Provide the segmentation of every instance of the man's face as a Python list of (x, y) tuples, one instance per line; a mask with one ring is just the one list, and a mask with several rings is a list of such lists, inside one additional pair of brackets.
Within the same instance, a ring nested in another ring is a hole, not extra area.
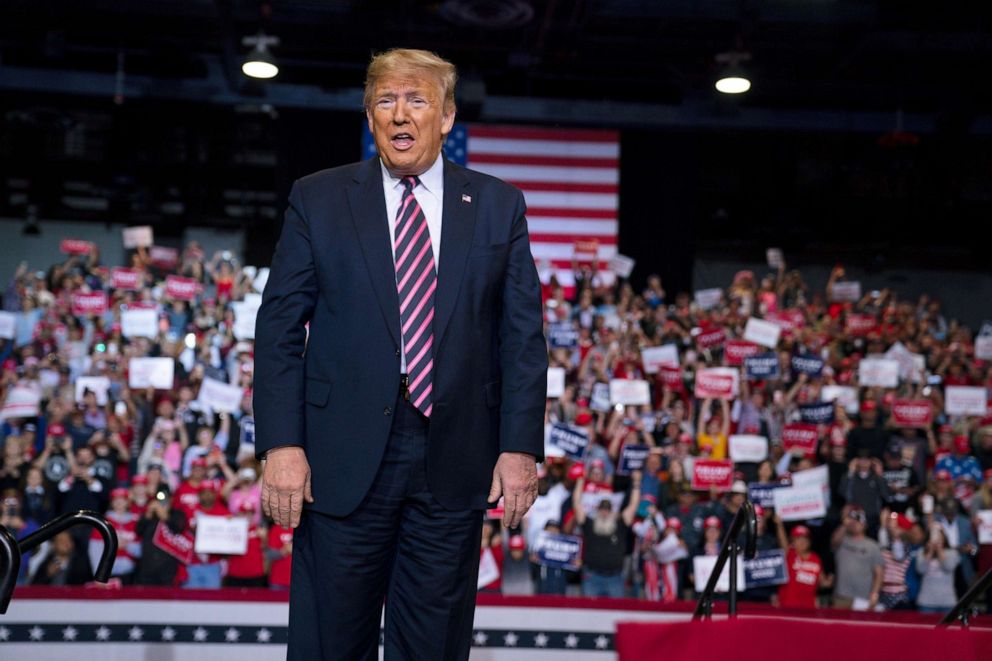
[(378, 81), (373, 91), (371, 107), (366, 110), (369, 129), (374, 138), (379, 156), (392, 175), (419, 175), (428, 169), (439, 155), (444, 138), (451, 130), (454, 120), (454, 110), (445, 111), (441, 86), (437, 80), (426, 74), (413, 72), (399, 73), (384, 76)]

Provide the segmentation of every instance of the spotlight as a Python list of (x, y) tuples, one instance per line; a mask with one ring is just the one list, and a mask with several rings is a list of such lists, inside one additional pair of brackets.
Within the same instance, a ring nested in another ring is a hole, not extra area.
[(726, 94), (741, 94), (747, 92), (751, 87), (751, 81), (740, 64), (751, 59), (750, 53), (742, 51), (730, 51), (716, 55), (715, 61), (723, 67), (720, 76), (714, 85), (719, 92)]
[(275, 77), (279, 71), (269, 47), (279, 45), (279, 37), (270, 37), (260, 31), (256, 36), (243, 37), (242, 42), (243, 46), (253, 46), (242, 65), (242, 72), (251, 78), (268, 79)]

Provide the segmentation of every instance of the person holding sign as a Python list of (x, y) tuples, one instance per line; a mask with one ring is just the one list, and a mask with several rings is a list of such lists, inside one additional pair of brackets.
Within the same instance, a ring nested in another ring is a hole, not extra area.
[(367, 70), (364, 110), (378, 155), (365, 161), (315, 173), (295, 181), (256, 319), (254, 393), (256, 458), (264, 460), (262, 506), (278, 524), (295, 528), (288, 642), (289, 659), (376, 658), (385, 597), (384, 658), (467, 659), (471, 645), (483, 510), (503, 497), (505, 526), (516, 528), (537, 496), (536, 464), (543, 459), (548, 363), (539, 280), (529, 241), (522, 191), (493, 177), (458, 166), (445, 158), (441, 148), (455, 121), (455, 66), (424, 50), (395, 49), (374, 56)]
[(583, 537), (584, 560), (582, 582), (583, 596), (602, 596), (619, 598), (625, 596), (624, 581), (622, 572), (626, 553), (626, 542), (640, 502), (640, 492), (641, 474), (639, 470), (631, 473), (631, 489), (626, 507), (619, 513), (613, 511), (613, 501), (605, 497), (600, 500), (593, 516), (588, 516), (581, 504), (585, 486), (585, 478), (581, 475), (576, 481), (573, 498), (575, 521)]
[(773, 605), (785, 608), (817, 608), (816, 596), (818, 588), (828, 588), (832, 586), (833, 577), (824, 573), (822, 560), (811, 548), (811, 530), (806, 526), (801, 524), (794, 527), (789, 534), (791, 544), (787, 539), (784, 522), (775, 515), (776, 533), (779, 545), (786, 553), (786, 562), (788, 582), (780, 586), (778, 593), (773, 599)]
[(713, 459), (725, 459), (728, 455), (728, 451), (730, 424), (730, 410), (728, 400), (720, 399), (720, 413), (711, 415), (706, 419), (711, 410), (713, 400), (707, 397), (702, 404), (697, 425), (697, 443), (701, 456)]

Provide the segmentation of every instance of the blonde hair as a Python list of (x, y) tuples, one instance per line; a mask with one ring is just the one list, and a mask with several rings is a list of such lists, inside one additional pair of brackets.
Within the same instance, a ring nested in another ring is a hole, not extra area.
[(394, 48), (378, 54), (374, 55), (368, 66), (366, 74), (363, 103), (366, 110), (370, 110), (375, 87), (379, 80), (388, 75), (410, 73), (427, 74), (435, 78), (440, 86), (444, 103), (444, 112), (455, 112), (454, 92), (457, 79), (456, 66), (430, 51), (416, 49)]

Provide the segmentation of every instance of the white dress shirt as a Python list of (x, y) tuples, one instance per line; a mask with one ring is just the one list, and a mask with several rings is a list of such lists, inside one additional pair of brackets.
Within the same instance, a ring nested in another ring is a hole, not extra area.
[[(430, 237), (436, 271), (439, 263), (443, 199), (443, 159), (440, 153), (432, 166), (418, 177), (420, 182), (412, 191), (426, 217), (427, 227)], [(401, 177), (396, 177), (391, 174), (380, 159), (390, 241), (395, 263), (395, 235), (396, 215), (400, 207), (405, 188), (401, 182)], [(402, 345), (403, 339), (401, 334), (401, 373), (406, 373), (406, 362), (405, 349)]]

